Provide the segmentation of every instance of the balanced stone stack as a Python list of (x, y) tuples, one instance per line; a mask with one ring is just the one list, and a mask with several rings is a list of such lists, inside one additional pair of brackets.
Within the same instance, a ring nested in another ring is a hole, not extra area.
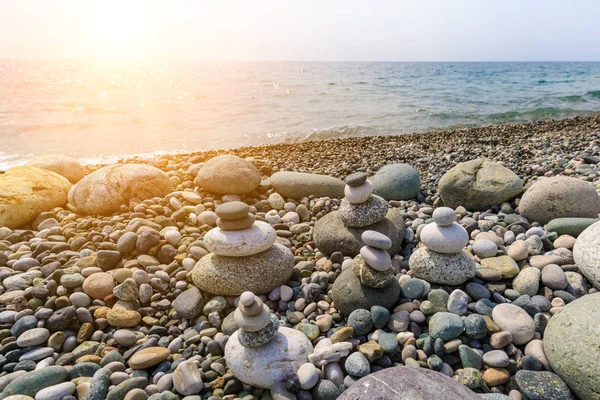
[(394, 272), (390, 255), (387, 251), (392, 245), (391, 240), (386, 236), (375, 231), (365, 231), (362, 235), (362, 240), (366, 245), (361, 248), (360, 254), (355, 257), (353, 261), (353, 272), (362, 284), (376, 289), (380, 289), (390, 284), (394, 277)]
[(372, 184), (364, 173), (355, 173), (350, 175), (346, 178), (345, 197), (342, 201), (339, 209), (341, 218), (345, 226), (352, 228), (362, 228), (376, 223), (382, 220), (388, 212), (389, 206), (387, 202), (381, 197), (373, 194), (374, 188)]
[(474, 277), (476, 272), (476, 264), (473, 258), (462, 249), (468, 244), (469, 238), (467, 231), (456, 222), (456, 213), (453, 209), (446, 207), (439, 207), (433, 213), (434, 222), (427, 225), (420, 231), (420, 238), (423, 245), (412, 254), (409, 261), (410, 270), (413, 276), (424, 279), (430, 282), (446, 285), (459, 285)]
[(278, 331), (279, 325), (279, 321), (277, 317), (271, 314), (269, 307), (263, 303), (260, 297), (256, 296), (251, 292), (244, 292), (240, 297), (238, 308), (234, 311), (234, 319), (239, 329), (239, 341), (242, 346), (248, 348), (256, 348), (264, 345), (270, 341)]
[(399, 283), (395, 278), (391, 257), (387, 251), (392, 245), (392, 240), (379, 232), (367, 230), (360, 236), (365, 245), (361, 248), (360, 253), (353, 260), (352, 267), (344, 271), (336, 280), (332, 289), (332, 295), (336, 308), (347, 316), (356, 309), (370, 309), (375, 305), (387, 308), (392, 307), (398, 298), (400, 291)]
[(388, 237), (392, 244), (387, 250), (392, 255), (400, 251), (401, 245), (404, 238), (404, 221), (398, 210), (390, 208), (388, 202), (381, 197), (373, 194), (374, 188), (373, 184), (367, 179), (367, 175), (359, 172), (350, 175), (345, 179), (346, 185), (344, 191), (345, 197), (341, 202), (339, 210), (326, 215), (315, 224), (314, 233), (314, 239), (319, 250), (328, 253), (339, 251), (346, 255), (355, 256), (365, 244), (360, 237), (364, 231), (369, 230), (376, 231)]
[(236, 296), (248, 290), (258, 293), (267, 293), (288, 281), (293, 272), (294, 258), (292, 252), (283, 245), (276, 243), (277, 236), (275, 230), (267, 223), (255, 220), (254, 216), (249, 214), (250, 208), (246, 203), (238, 201), (221, 204), (216, 210), (217, 218), (217, 227), (206, 233), (204, 237), (204, 245), (210, 253), (199, 260), (192, 272), (192, 278), (197, 287), (209, 293), (226, 296)]
[(263, 303), (261, 299), (250, 292), (245, 292), (240, 296), (238, 307), (234, 313), (234, 320), (240, 328), (231, 335), (225, 347), (225, 358), (231, 371), (236, 378), (247, 384), (264, 388), (269, 388), (291, 376), (304, 364), (308, 362), (308, 357), (313, 351), (312, 344), (305, 334), (297, 330), (279, 326), (279, 320), (276, 316), (271, 314), (269, 307)]

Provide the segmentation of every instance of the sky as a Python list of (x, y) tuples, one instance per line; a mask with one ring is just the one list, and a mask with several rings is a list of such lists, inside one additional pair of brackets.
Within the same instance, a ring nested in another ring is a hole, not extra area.
[(391, 0), (387, 1), (373, 0), (301, 0), (188, 1), (86, 0), (1, 0), (0, 8), (0, 58), (132, 60), (241, 60), (353, 61), (600, 61), (600, 1), (596, 0)]

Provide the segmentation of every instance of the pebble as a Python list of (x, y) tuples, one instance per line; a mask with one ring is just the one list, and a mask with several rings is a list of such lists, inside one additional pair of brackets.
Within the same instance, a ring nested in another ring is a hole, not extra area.
[(362, 184), (354, 187), (346, 186), (344, 190), (345, 199), (351, 204), (362, 204), (366, 202), (370, 197), (374, 191), (374, 187), (372, 183), (368, 180)]
[(505, 368), (510, 364), (510, 360), (508, 356), (504, 351), (498, 350), (493, 350), (483, 354), (483, 362), (487, 365), (491, 367)]
[(129, 360), (129, 365), (133, 370), (145, 369), (155, 365), (167, 359), (170, 354), (167, 348), (160, 347), (147, 347), (135, 353)]
[(370, 372), (370, 364), (366, 357), (362, 353), (358, 352), (354, 352), (348, 356), (345, 362), (345, 368), (348, 373), (352, 376), (357, 377), (362, 377), (368, 375)]
[(457, 214), (452, 208), (446, 207), (437, 207), (433, 212), (432, 216), (435, 223), (440, 226), (449, 226), (453, 224), (456, 220)]
[(314, 364), (310, 363), (305, 363), (298, 369), (297, 374), (301, 390), (309, 390), (313, 388), (316, 384), (319, 378), (319, 375), (316, 368)]
[(512, 343), (519, 345), (525, 344), (534, 338), (535, 330), (535, 325), (533, 319), (521, 308), (512, 304), (500, 304), (493, 308), (492, 317), (493, 321), (503, 330), (510, 332), (512, 339)]
[(559, 266), (555, 264), (548, 264), (542, 269), (541, 274), (541, 280), (544, 285), (549, 288), (553, 290), (561, 290), (566, 288), (569, 284), (567, 277), (563, 269)]
[(369, 246), (384, 250), (390, 249), (392, 245), (391, 239), (385, 235), (379, 232), (371, 230), (367, 230), (362, 233), (361, 238), (363, 242), (366, 246)]
[(31, 347), (43, 344), (49, 339), (50, 333), (48, 329), (44, 328), (34, 328), (24, 332), (18, 337), (16, 342), (18, 346), (23, 347)]
[(390, 267), (392, 263), (391, 257), (387, 251), (373, 247), (369, 246), (363, 246), (360, 250), (360, 254), (364, 261), (372, 268), (377, 271), (387, 271)]
[(493, 241), (485, 239), (481, 239), (483, 240), (478, 240), (474, 242), (473, 246), (473, 250), (476, 255), (480, 258), (485, 258), (492, 257), (496, 256), (498, 250), (498, 246)]

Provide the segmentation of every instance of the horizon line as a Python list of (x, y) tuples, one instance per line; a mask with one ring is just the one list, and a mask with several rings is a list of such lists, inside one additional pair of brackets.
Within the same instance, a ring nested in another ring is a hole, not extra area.
[(600, 62), (600, 59), (590, 60), (578, 60), (574, 59), (564, 60), (549, 59), (531, 60), (328, 60), (274, 59), (215, 59), (183, 58), (177, 59), (176, 57), (170, 58), (163, 57), (159, 58), (126, 59), (120, 60), (98, 59), (87, 57), (58, 57), (54, 58), (48, 57), (20, 57), (0, 56), (0, 61), (88, 61), (112, 63), (154, 62), (204, 62), (208, 63), (213, 62), (278, 62), (283, 63), (287, 62), (292, 63), (306, 62), (311, 63), (543, 63), (562, 63), (566, 62), (583, 63), (595, 63)]

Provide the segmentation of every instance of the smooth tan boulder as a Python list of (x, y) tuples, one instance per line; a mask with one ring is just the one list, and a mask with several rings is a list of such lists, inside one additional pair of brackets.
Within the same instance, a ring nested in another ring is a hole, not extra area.
[(30, 222), (40, 213), (58, 207), (66, 205), (67, 201), (67, 195), (71, 186), (70, 181), (56, 173), (35, 167), (27, 166), (12, 167), (5, 173), (0, 176), (0, 227), (16, 228)]
[(259, 172), (255, 166), (249, 161), (236, 156), (227, 154), (214, 157), (206, 162), (199, 171), (195, 182), (200, 186), (209, 192), (223, 194), (243, 194), (251, 192), (259, 186), (261, 181), (261, 177)]
[(554, 219), (569, 217), (597, 218), (600, 211), (600, 197), (592, 184), (577, 178), (562, 176), (538, 179), (523, 195), (519, 205), (519, 213), (530, 221), (545, 224)]
[(71, 189), (68, 196), (69, 201), (80, 213), (106, 215), (120, 210), (121, 205), (127, 205), (131, 199), (136, 198), (143, 200), (155, 197), (165, 197), (171, 190), (171, 182), (166, 173), (155, 167), (143, 164), (124, 164), (104, 167), (86, 176)]
[(84, 167), (77, 160), (70, 157), (59, 155), (40, 155), (42, 156), (37, 156), (27, 161), (26, 165), (33, 166), (54, 172), (68, 179), (72, 183), (76, 183), (82, 179), (86, 174)]

